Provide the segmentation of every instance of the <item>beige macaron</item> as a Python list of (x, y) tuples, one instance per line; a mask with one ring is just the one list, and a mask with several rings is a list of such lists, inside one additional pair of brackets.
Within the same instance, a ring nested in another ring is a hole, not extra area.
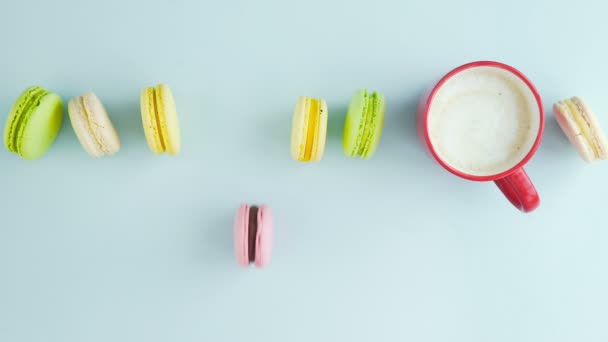
[(553, 108), (558, 124), (584, 160), (590, 162), (597, 160), (608, 159), (608, 142), (606, 137), (599, 124), (595, 115), (588, 105), (580, 97), (573, 97), (555, 103)]
[(86, 94), (77, 97), (70, 100), (68, 104), (68, 110), (71, 123), (81, 144), (88, 154), (96, 158), (106, 155), (111, 155), (119, 151), (120, 147), (120, 141), (117, 133), (100, 99), (93, 92), (87, 92)]

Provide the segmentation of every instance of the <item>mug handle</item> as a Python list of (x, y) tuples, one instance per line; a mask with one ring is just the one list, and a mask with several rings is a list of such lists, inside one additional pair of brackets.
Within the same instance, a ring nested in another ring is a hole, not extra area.
[(538, 207), (540, 203), (540, 198), (533, 184), (526, 173), (523, 168), (520, 168), (508, 176), (494, 181), (495, 183), (510, 202), (521, 211), (527, 213), (532, 211)]

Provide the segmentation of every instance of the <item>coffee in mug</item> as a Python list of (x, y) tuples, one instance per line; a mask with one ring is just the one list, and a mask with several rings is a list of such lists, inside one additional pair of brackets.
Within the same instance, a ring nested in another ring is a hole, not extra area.
[(479, 67), (466, 70), (449, 79), (437, 92), (431, 105), (428, 116), (430, 140), (437, 153), (446, 163), (467, 174), (481, 176), (497, 174), (506, 171), (523, 160), (533, 145), (537, 136), (540, 123), (539, 109), (534, 94), (521, 79), (502, 69), (491, 67)]

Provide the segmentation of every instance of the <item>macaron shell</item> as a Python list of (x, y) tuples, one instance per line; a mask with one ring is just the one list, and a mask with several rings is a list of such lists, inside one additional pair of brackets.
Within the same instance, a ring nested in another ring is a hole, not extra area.
[(327, 130), (328, 114), (328, 107), (326, 101), (322, 99), (319, 99), (319, 108), (318, 112), (314, 113), (310, 113), (310, 115), (317, 115), (318, 117), (316, 123), (316, 132), (313, 139), (313, 151), (311, 155), (311, 161), (315, 162), (319, 162), (322, 158), (324, 153), (326, 142)]
[(367, 92), (364, 88), (357, 91), (351, 100), (347, 113), (344, 126), (343, 147), (344, 153), (348, 156), (352, 157), (356, 156), (360, 145), (362, 142), (360, 141), (365, 127), (365, 109), (367, 105)]
[(553, 108), (556, 119), (560, 127), (570, 142), (576, 149), (584, 161), (591, 162), (594, 158), (594, 152), (583, 135), (581, 129), (574, 118), (575, 115), (565, 103), (560, 101), (561, 102), (555, 103)]
[(385, 118), (386, 108), (386, 104), (385, 99), (383, 95), (379, 93), (374, 93), (376, 103), (373, 107), (374, 111), (372, 114), (371, 127), (366, 128), (372, 131), (367, 137), (367, 139), (364, 143), (364, 149), (363, 154), (360, 156), (365, 159), (369, 158), (374, 155), (376, 151), (379, 144), (383, 129)]
[(371, 94), (365, 89), (360, 89), (353, 97), (349, 106), (347, 113), (344, 127), (343, 148), (345, 155), (352, 157), (358, 156), (364, 159), (370, 158), (375, 152), (379, 143), (383, 128), (386, 109), (386, 105), (384, 96), (377, 92)]
[(159, 107), (159, 124), (162, 135), (164, 145), (166, 152), (170, 155), (175, 155), (179, 153), (181, 149), (181, 134), (176, 106), (173, 94), (168, 85), (164, 84), (161, 84), (156, 87), (158, 105)]
[(23, 129), (23, 133), (18, 143), (19, 154), (25, 159), (32, 160), (40, 158), (52, 145), (60, 130), (63, 118), (63, 104), (61, 99), (57, 94), (49, 93), (41, 99), (39, 104), (33, 111), (28, 119)]
[(97, 96), (90, 92), (70, 100), (68, 104), (68, 110), (71, 122), (77, 136), (86, 152), (93, 157), (98, 158), (102, 156), (118, 152), (120, 148), (120, 141), (117, 133), (103, 105)]
[(303, 161), (306, 147), (307, 137), (307, 104), (308, 98), (304, 96), (300, 96), (297, 101), (292, 120), (291, 150), (292, 157), (294, 160)]
[(575, 96), (571, 99), (578, 107), (583, 108), (582, 115), (583, 119), (589, 126), (591, 133), (591, 138), (598, 155), (594, 155), (596, 159), (608, 159), (608, 142), (606, 136), (603, 131), (597, 119), (597, 117), (590, 107), (580, 98)]
[(90, 131), (90, 128), (86, 116), (87, 116), (79, 96), (78, 98), (71, 99), (68, 103), (68, 112), (71, 123), (77, 137), (83, 147), (88, 154), (94, 157), (99, 157), (104, 155)]
[(256, 248), (255, 263), (257, 267), (264, 267), (269, 264), (271, 258), (273, 242), (273, 236), (274, 232), (272, 210), (266, 205), (260, 207), (258, 214), (258, 230), (256, 238)]
[(49, 92), (39, 86), (31, 86), (22, 92), (18, 99), (16, 100), (6, 121), (4, 135), (4, 142), (6, 147), (10, 152), (19, 153), (18, 142), (22, 136), (25, 124), (43, 96)]
[(156, 113), (155, 88), (149, 87), (142, 90), (140, 101), (142, 121), (145, 135), (148, 145), (151, 151), (156, 154), (160, 154), (164, 152), (165, 148), (162, 144), (160, 133), (156, 117)]
[(242, 204), (235, 215), (234, 232), (234, 248), (235, 256), (239, 265), (245, 267), (249, 265), (248, 246), (248, 226), (249, 206)]
[(101, 100), (92, 92), (88, 92), (82, 96), (84, 107), (88, 116), (88, 123), (102, 150), (104, 155), (114, 154), (120, 150), (120, 140), (117, 132)]
[(320, 106), (320, 102), (315, 99), (309, 98), (307, 101), (307, 118), (306, 123), (307, 129), (305, 133), (306, 135), (306, 142), (305, 144), (306, 148), (304, 157), (304, 161), (311, 161), (315, 155), (318, 145), (317, 141), (319, 130), (319, 117), (318, 113), (321, 111)]

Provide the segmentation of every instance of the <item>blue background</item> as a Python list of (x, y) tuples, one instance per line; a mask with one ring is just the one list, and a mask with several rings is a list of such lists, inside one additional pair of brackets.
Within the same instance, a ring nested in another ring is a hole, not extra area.
[[(325, 1), (95, 1), (7, 1), (0, 8), (0, 111), (6, 114), (24, 87), (37, 83), (60, 94), (66, 100), (92, 89), (104, 101), (123, 142), (119, 155), (94, 161), (83, 151), (66, 117), (58, 140), (41, 160), (26, 162), (4, 150), (0, 154), (0, 210), (0, 341), (336, 341), (608, 341), (608, 230), (606, 226), (608, 163), (585, 164), (558, 128), (550, 108), (556, 100), (575, 95), (583, 96), (597, 112), (600, 122), (608, 125), (606, 90), (608, 63), (606, 4), (601, 1), (579, 1), (574, 9), (569, 1)], [(548, 114), (543, 144), (526, 168), (542, 198), (541, 208), (528, 216), (515, 211), (492, 183), (471, 183), (449, 175), (422, 152), (416, 142), (413, 115), (420, 94), (442, 75), (462, 63), (488, 59), (509, 63), (527, 74), (541, 92)], [(350, 160), (341, 153), (343, 114), (352, 95), (360, 86), (385, 93), (388, 108), (386, 124), (379, 150), (371, 161)], [(271, 265), (265, 270), (238, 268), (232, 252), (233, 213), (241, 202), (270, 204), (275, 211), (275, 247)], [(139, 112), (139, 90), (166, 81), (174, 91), (181, 120), (183, 151), (178, 157), (154, 156), (146, 145)], [(289, 150), (292, 111), (299, 95), (323, 96), (329, 103), (330, 123), (326, 154), (322, 162), (311, 166), (292, 161)]]

